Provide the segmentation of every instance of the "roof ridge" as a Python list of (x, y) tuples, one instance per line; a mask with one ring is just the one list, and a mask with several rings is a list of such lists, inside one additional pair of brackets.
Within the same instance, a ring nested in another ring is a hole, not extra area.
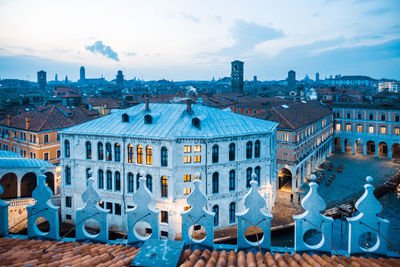
[(50, 115), (53, 111), (55, 106), (52, 106), (50, 112), (49, 111), (46, 117), (43, 121), (39, 128), (39, 130), (40, 132), (45, 123), (48, 119)]
[(274, 110), (277, 115), (278, 113), (279, 118), (280, 117), (294, 129), (296, 129), (296, 127), (288, 120), (281, 114), (277, 111), (275, 107), (271, 109)]

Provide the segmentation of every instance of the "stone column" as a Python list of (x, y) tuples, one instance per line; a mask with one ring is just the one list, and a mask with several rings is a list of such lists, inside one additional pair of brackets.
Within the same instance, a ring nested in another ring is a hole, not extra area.
[(17, 198), (20, 198), (21, 196), (21, 182), (22, 176), (20, 177), (17, 176)]
[(344, 153), (345, 151), (345, 141), (342, 137), (340, 141), (341, 143), (341, 152)]
[(356, 153), (356, 141), (353, 142), (352, 150), (352, 154), (355, 155)]
[(375, 157), (378, 158), (379, 156), (379, 144), (375, 144)]
[(387, 144), (387, 149), (388, 153), (387, 154), (387, 158), (391, 159), (392, 157), (392, 144)]
[(366, 156), (367, 154), (367, 145), (365, 142), (363, 145), (363, 155)]

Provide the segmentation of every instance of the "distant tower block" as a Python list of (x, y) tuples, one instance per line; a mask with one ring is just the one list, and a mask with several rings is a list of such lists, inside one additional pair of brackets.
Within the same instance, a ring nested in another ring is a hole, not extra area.
[(291, 90), (295, 90), (296, 88), (296, 75), (295, 71), (291, 70), (288, 73), (288, 88)]
[(231, 70), (232, 88), (232, 92), (236, 92), (243, 93), (244, 83), (243, 79), (244, 67), (244, 62), (243, 62), (236, 60), (232, 62), (231, 63)]
[(117, 73), (116, 78), (116, 82), (117, 86), (121, 86), (119, 87), (123, 86), (124, 76), (122, 71), (120, 69)]
[(254, 76), (253, 78), (253, 82), (255, 82), (256, 84), (257, 80), (257, 76)]
[(37, 81), (40, 89), (44, 89), (46, 87), (47, 81), (46, 76), (46, 72), (42, 70), (38, 72), (37, 73)]
[(315, 81), (318, 82), (319, 82), (320, 78), (318, 77), (320, 76), (318, 72), (317, 71)]
[(81, 82), (85, 81), (86, 77), (85, 79), (85, 70), (84, 66), (81, 66), (80, 69), (80, 80)]

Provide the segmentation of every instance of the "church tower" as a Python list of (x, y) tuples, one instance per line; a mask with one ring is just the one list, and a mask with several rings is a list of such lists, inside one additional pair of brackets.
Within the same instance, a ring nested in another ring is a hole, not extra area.
[(232, 92), (236, 92), (243, 93), (244, 83), (243, 77), (244, 69), (244, 62), (238, 60), (234, 60), (236, 61), (231, 62), (231, 78)]

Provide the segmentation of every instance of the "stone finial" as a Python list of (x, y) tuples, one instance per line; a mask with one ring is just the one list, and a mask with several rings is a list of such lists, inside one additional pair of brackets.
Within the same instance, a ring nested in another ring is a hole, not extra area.
[[(372, 184), (373, 179), (370, 175), (366, 179), (367, 184), (364, 185), (365, 190), (362, 196), (356, 201), (355, 207), (359, 213), (355, 217), (347, 218), (349, 225), (348, 253), (360, 253), (367, 252), (387, 255), (387, 241), (383, 238), (372, 229), (377, 229), (382, 236), (387, 236), (390, 222), (386, 219), (381, 218), (377, 216), (382, 210), (382, 205), (376, 198), (374, 194), (374, 188)], [(375, 244), (369, 244), (369, 246), (360, 246), (359, 241), (363, 234), (366, 235), (375, 236), (376, 240)]]
[[(192, 183), (194, 184), (194, 189), (187, 199), (188, 204), (192, 207), (190, 209), (181, 213), (182, 221), (182, 240), (188, 244), (195, 243), (200, 244), (207, 247), (213, 247), (214, 239), (214, 235), (213, 222), (215, 214), (214, 212), (207, 211), (206, 207), (208, 203), (207, 197), (201, 192), (200, 187), (201, 180), (196, 180)], [(205, 229), (206, 233), (206, 237), (200, 240), (193, 239), (190, 232), (189, 234), (190, 227), (195, 225), (200, 225)]]
[[(53, 194), (50, 188), (46, 184), (46, 180), (45, 169), (43, 166), (40, 170), (40, 173), (37, 178), (37, 187), (33, 190), (32, 195), (36, 202), (35, 204), (27, 206), (28, 218), (28, 237), (42, 237), (48, 239), (59, 240), (59, 230), (58, 207), (53, 205), (49, 200), (52, 198)], [(50, 228), (48, 232), (44, 232), (39, 229), (36, 220), (41, 217), (45, 218), (49, 222)]]
[[(6, 236), (9, 234), (8, 213), (8, 206), (10, 205), (9, 203), (5, 203), (1, 198), (0, 201), (0, 237), (2, 236)], [(3, 188), (0, 183), (0, 196), (2, 195), (4, 191)]]
[[(129, 230), (128, 235), (128, 243), (140, 242), (149, 239), (159, 239), (159, 230), (158, 219), (160, 211), (153, 208), (154, 205), (151, 192), (148, 189), (146, 185), (146, 180), (143, 176), (139, 180), (139, 186), (138, 190), (134, 193), (133, 198), (134, 203), (135, 201), (135, 208), (126, 211), (127, 215), (127, 225)], [(150, 236), (144, 236), (146, 229), (140, 229), (135, 227), (135, 225), (140, 222), (144, 222), (148, 223), (152, 231)], [(139, 233), (143, 233), (142, 235)]]
[[(244, 211), (236, 213), (237, 218), (238, 222), (237, 235), (237, 240), (238, 248), (247, 248), (257, 246), (259, 245), (262, 248), (266, 249), (270, 248), (271, 244), (271, 234), (270, 223), (273, 216), (269, 213), (265, 213), (262, 209), (266, 206), (266, 201), (261, 195), (258, 190), (258, 184), (256, 180), (257, 177), (254, 173), (252, 182), (250, 182), (251, 188), (244, 198), (243, 201), (246, 208)], [(263, 236), (259, 242), (252, 242), (248, 240), (245, 236), (245, 232), (247, 228), (252, 226), (256, 226), (260, 228), (263, 232)]]
[[(107, 215), (109, 212), (98, 205), (98, 203), (101, 199), (100, 195), (94, 187), (93, 184), (94, 181), (93, 178), (88, 178), (88, 184), (86, 189), (82, 195), (82, 199), (85, 203), (84, 207), (76, 210), (76, 240), (92, 240), (100, 242), (107, 243), (108, 239), (108, 224)], [(90, 225), (90, 222), (94, 220), (97, 222), (99, 229), (99, 233), (95, 235), (88, 233), (85, 228), (85, 221), (88, 227), (97, 227), (97, 225)]]
[[(317, 176), (313, 175), (310, 175), (309, 191), (306, 196), (302, 199), (301, 204), (305, 211), (304, 213), (297, 215), (293, 215), (295, 223), (295, 250), (298, 251), (313, 250), (320, 251), (331, 252), (332, 248), (328, 241), (325, 239), (331, 240), (332, 233), (331, 229), (333, 221), (333, 218), (325, 216), (320, 213), (325, 209), (326, 205), (325, 201), (318, 195), (318, 185), (315, 181)], [(310, 233), (316, 233), (321, 236), (321, 239), (314, 243), (305, 241), (305, 237)], [(319, 233), (321, 230), (325, 236)], [(317, 225), (320, 229), (316, 228)]]
[(252, 180), (255, 181), (257, 180), (257, 176), (254, 172), (251, 176)]

